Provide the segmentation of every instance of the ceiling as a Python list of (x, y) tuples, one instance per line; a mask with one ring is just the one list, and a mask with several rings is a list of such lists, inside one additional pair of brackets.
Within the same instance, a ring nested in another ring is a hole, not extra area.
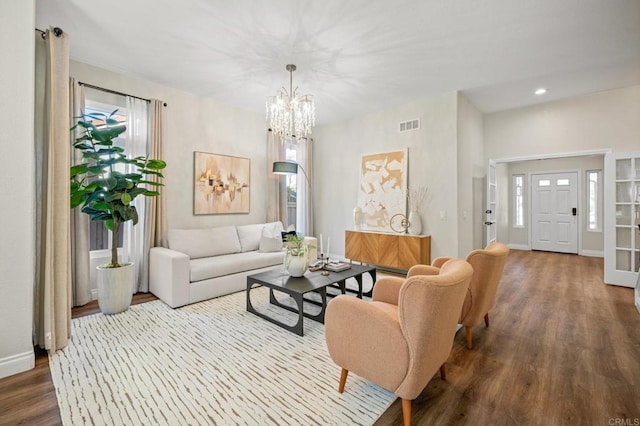
[[(264, 112), (265, 98), (290, 83), (285, 64), (297, 64), (293, 78), (301, 93), (315, 95), (318, 125), (326, 124), (459, 89), (483, 112), (493, 112), (603, 90), (640, 84), (640, 1), (632, 0), (321, 0), (112, 0), (36, 0), (36, 28), (43, 29), (57, 25), (71, 36), (71, 59), (166, 85), (256, 112)], [(545, 96), (533, 96), (533, 90), (542, 85), (549, 89)]]

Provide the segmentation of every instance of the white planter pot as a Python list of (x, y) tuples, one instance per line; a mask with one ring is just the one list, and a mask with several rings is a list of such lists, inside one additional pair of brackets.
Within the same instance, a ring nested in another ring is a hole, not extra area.
[(420, 235), (422, 231), (422, 223), (421, 218), (419, 212), (415, 211), (411, 211), (408, 218), (409, 222), (408, 233), (412, 235)]
[(290, 276), (295, 277), (302, 277), (308, 269), (309, 263), (309, 258), (308, 253), (303, 255), (291, 255), (288, 251), (285, 256), (284, 263), (285, 269)]
[(129, 263), (121, 267), (117, 268), (106, 268), (101, 265), (97, 267), (96, 275), (97, 281), (98, 303), (103, 314), (116, 314), (127, 310), (131, 304), (132, 296), (132, 286), (135, 264)]

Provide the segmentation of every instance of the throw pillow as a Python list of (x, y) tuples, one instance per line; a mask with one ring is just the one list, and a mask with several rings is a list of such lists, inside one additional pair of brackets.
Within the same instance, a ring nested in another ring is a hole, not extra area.
[(263, 224), (254, 224), (250, 225), (242, 225), (237, 227), (238, 236), (242, 250), (242, 252), (253, 251), (258, 250), (261, 237), (261, 233), (264, 226)]
[(259, 252), (276, 252), (282, 250), (283, 246), (283, 241), (281, 235), (282, 226), (280, 222), (273, 222), (265, 225), (262, 230), (259, 247)]

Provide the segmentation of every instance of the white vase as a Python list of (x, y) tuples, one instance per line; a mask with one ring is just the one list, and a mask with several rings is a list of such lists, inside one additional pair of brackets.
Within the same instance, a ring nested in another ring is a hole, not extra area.
[(353, 211), (354, 228), (357, 232), (361, 229), (362, 215), (363, 215), (362, 209), (358, 206), (356, 206)]
[(134, 263), (129, 263), (117, 268), (106, 268), (101, 265), (97, 267), (96, 275), (97, 281), (98, 303), (103, 314), (116, 314), (127, 310), (131, 304), (132, 296), (132, 283), (134, 275)]
[(308, 252), (298, 255), (294, 255), (287, 251), (285, 257), (284, 262), (284, 266), (286, 271), (290, 276), (295, 277), (302, 277), (308, 269), (309, 263), (309, 257)]
[(408, 233), (412, 235), (420, 235), (422, 231), (422, 221), (419, 212), (414, 210), (410, 212), (408, 218), (409, 222)]

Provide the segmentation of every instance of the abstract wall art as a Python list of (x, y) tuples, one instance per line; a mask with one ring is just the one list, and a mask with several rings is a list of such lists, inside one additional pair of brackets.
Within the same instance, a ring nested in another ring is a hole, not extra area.
[(358, 198), (358, 204), (362, 209), (364, 217), (363, 229), (372, 231), (393, 232), (390, 226), (390, 219), (396, 214), (406, 214), (407, 167), (408, 161), (408, 149), (375, 154), (362, 155), (361, 163), (360, 184)]
[(199, 152), (194, 152), (194, 215), (250, 213), (250, 159), (239, 157)]

